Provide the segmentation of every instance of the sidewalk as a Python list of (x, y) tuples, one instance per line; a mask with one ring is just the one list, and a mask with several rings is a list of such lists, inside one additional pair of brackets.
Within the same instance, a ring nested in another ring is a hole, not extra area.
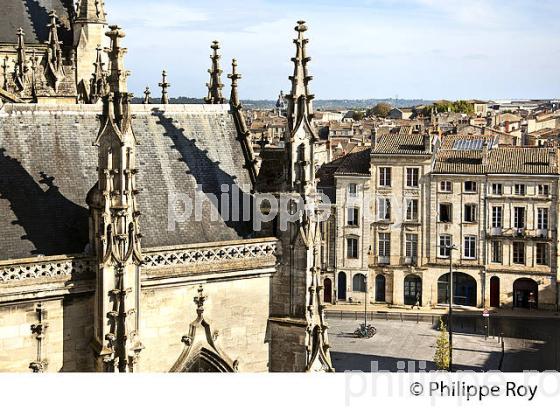
[[(441, 315), (447, 313), (447, 307), (420, 307), (420, 309), (402, 306), (394, 306), (380, 303), (372, 304), (370, 303), (367, 307), (367, 313), (410, 313), (424, 315)], [(539, 318), (560, 319), (560, 312), (532, 310), (518, 308), (514, 309), (510, 308), (488, 308), (491, 317), (506, 317), (529, 318)], [(326, 312), (354, 312), (363, 314), (364, 310), (364, 305), (359, 303), (339, 303), (335, 305), (326, 304)], [(477, 316), (481, 315), (484, 309), (480, 308), (453, 305), (453, 312), (463, 315), (468, 315)]]

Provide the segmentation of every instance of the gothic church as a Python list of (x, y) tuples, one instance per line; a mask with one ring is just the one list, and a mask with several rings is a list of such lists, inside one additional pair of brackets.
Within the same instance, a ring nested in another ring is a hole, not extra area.
[(132, 104), (127, 87), (125, 32), (117, 26), (108, 26), (103, 0), (81, 0), (75, 5), (66, 0), (2, 0), (0, 31), (0, 371), (17, 372), (288, 372), (333, 371), (322, 302), (321, 230), (316, 218), (305, 212), (281, 231), (274, 220), (258, 232), (253, 232), (251, 221), (232, 221), (226, 209), (209, 200), (201, 210), (201, 218), (177, 220), (169, 227), (168, 212), (173, 194), (219, 196), (226, 185), (250, 196), (263, 192), (275, 197), (302, 198), (309, 209), (316, 209), (313, 146), (316, 136), (311, 121), (313, 114), (304, 22), (298, 22), (291, 93), (286, 96), (288, 124), (284, 147), (264, 149), (262, 165), (257, 169), (239, 99), (237, 61), (232, 62), (230, 99), (224, 99), (218, 42), (213, 43), (208, 97), (202, 105), (169, 105), (167, 77), (162, 78), (162, 98), (155, 104), (146, 92), (144, 104)]

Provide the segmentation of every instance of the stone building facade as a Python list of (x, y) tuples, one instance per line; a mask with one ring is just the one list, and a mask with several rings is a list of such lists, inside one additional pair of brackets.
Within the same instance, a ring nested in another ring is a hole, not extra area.
[(350, 293), (350, 283), (343, 290), (338, 279), (352, 268), (344, 259), (347, 252), (347, 212), (345, 204), (345, 185), (359, 181), (345, 181), (337, 176), (345, 161), (353, 163), (354, 168), (362, 168), (369, 177), (369, 234), (368, 256), (362, 251), (353, 263), (362, 266), (368, 259), (369, 272), (368, 285), (369, 301), (397, 305), (437, 306), (448, 304), (448, 277), (450, 257), (454, 273), (454, 303), (465, 306), (556, 309), (558, 304), (557, 293), (558, 240), (557, 227), (559, 186), (558, 151), (556, 147), (517, 147), (499, 144), (500, 139), (492, 136), (450, 135), (441, 138), (436, 129), (424, 131), (400, 127), (391, 132), (377, 136), (371, 149), (371, 157), (357, 158), (351, 154), (324, 167), (321, 184), (336, 186), (336, 242), (335, 269), (324, 277), (330, 281), (337, 277), (336, 291), (331, 300), (355, 301), (355, 293)]
[[(67, 7), (70, 26), (80, 33), (78, 42), (72, 35), (60, 47), (72, 51), (71, 70), (65, 72), (75, 88), (52, 88), (48, 102), (35, 98), (33, 80), (22, 89), (12, 89), (13, 76), (0, 96), (5, 103), (0, 109), (0, 336), (0, 371), (208, 372), (332, 371), (322, 304), (321, 236), (313, 215), (301, 213), (284, 232), (269, 226), (255, 233), (252, 218), (241, 218), (256, 202), (264, 175), (277, 173), (276, 196), (303, 197), (311, 205), (315, 188), (313, 157), (313, 130), (308, 120), (312, 115), (304, 22), (297, 23), (295, 68), (288, 110), (289, 130), (279, 170), (264, 164), (257, 175), (250, 137), (239, 100), (237, 62), (232, 61), (230, 102), (224, 105), (217, 43), (214, 42), (209, 97), (204, 105), (131, 104), (125, 64), (124, 32), (117, 26), (105, 27), (103, 2), (81, 0), (75, 9)], [(93, 102), (84, 88), (88, 68), (100, 73), (99, 104), (79, 104), (75, 102)], [(40, 23), (39, 15), (10, 0), (8, 9), (14, 21)], [(96, 48), (101, 32), (110, 46), (102, 52)], [(223, 192), (233, 193), (224, 200)]]

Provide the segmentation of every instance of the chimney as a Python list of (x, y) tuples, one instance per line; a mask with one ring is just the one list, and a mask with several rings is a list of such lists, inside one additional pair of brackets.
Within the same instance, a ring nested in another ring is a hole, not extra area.
[(423, 135), (423, 143), (425, 151), (429, 153), (433, 153), (432, 152), (431, 135), (427, 133)]
[(488, 142), (486, 141), (485, 140), (482, 146), (482, 163), (483, 167), (484, 167), (488, 166), (489, 160), (489, 153)]
[(558, 166), (558, 150), (555, 148), (551, 149), (550, 148), (548, 152), (549, 154), (549, 165), (554, 168), (557, 168)]

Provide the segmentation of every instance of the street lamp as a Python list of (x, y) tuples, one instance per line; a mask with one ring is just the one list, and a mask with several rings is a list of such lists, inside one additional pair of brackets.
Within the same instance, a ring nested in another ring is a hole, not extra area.
[(366, 273), (365, 278), (365, 290), (364, 317), (364, 329), (367, 329), (367, 314), (368, 294), (368, 277)]
[(453, 355), (452, 334), (452, 316), (453, 310), (452, 311), (453, 300), (453, 280), (452, 257), (452, 251), (459, 249), (454, 245), (445, 246), (449, 256), (449, 278), (448, 285), (449, 305), (448, 322), (449, 344), (449, 364), (448, 371), (452, 373), (452, 359)]

